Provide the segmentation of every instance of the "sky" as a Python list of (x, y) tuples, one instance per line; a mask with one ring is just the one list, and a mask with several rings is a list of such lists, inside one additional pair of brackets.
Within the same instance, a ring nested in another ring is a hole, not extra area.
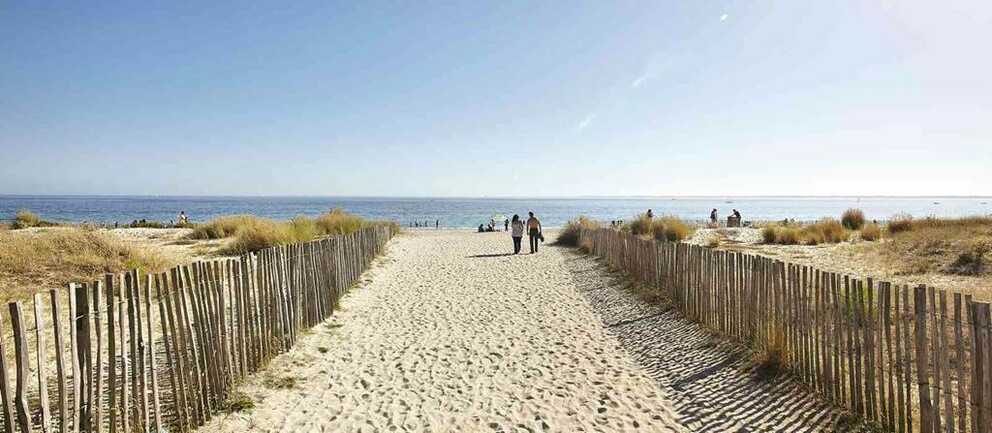
[(992, 195), (992, 2), (984, 1), (556, 1), (304, 2), (1, 2), (0, 7), (0, 194), (297, 195), (394, 196), (858, 195)]

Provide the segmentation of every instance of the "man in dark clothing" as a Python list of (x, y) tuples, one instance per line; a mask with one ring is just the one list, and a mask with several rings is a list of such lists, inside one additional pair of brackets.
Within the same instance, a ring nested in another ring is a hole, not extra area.
[(531, 254), (534, 254), (538, 252), (538, 243), (542, 236), (542, 229), (541, 222), (535, 217), (533, 212), (529, 212), (529, 217), (526, 223), (529, 237)]

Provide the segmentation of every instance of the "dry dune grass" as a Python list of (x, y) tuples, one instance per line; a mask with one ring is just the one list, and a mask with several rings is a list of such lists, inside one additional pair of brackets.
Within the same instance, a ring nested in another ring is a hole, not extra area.
[(889, 236), (881, 250), (882, 255), (897, 272), (907, 274), (918, 274), (930, 272), (937, 272), (958, 275), (985, 275), (988, 271), (987, 261), (992, 250), (992, 217), (970, 217), (953, 219), (926, 218), (917, 220), (902, 218), (888, 225)]
[(877, 224), (873, 223), (868, 223), (861, 228), (860, 232), (860, 236), (862, 240), (869, 241), (873, 241), (880, 240), (882, 236), (882, 231), (881, 227)]
[(599, 228), (599, 224), (595, 221), (584, 216), (579, 216), (577, 219), (568, 221), (564, 228), (559, 233), (558, 237), (554, 243), (556, 245), (575, 247), (579, 247), (579, 235), (582, 229), (588, 229), (590, 230)]
[(136, 248), (105, 232), (88, 230), (72, 227), (8, 231), (0, 231), (0, 279), (8, 283), (0, 293), (0, 301), (4, 302), (26, 298), (41, 290), (64, 285), (69, 282), (92, 280), (107, 272), (118, 272), (136, 268), (145, 271), (163, 271), (173, 264), (167, 259), (151, 250)]
[(695, 228), (676, 217), (672, 216), (666, 216), (655, 218), (650, 218), (646, 215), (642, 215), (624, 226), (623, 229), (628, 230), (635, 235), (652, 237), (657, 240), (673, 242), (686, 240), (694, 234)]
[(37, 214), (25, 209), (21, 209), (16, 212), (15, 217), (10, 227), (13, 229), (22, 229), (34, 227), (49, 227), (59, 225), (52, 222), (42, 220)]
[(825, 218), (815, 223), (802, 226), (790, 224), (774, 224), (766, 226), (762, 229), (762, 237), (766, 243), (770, 243), (786, 245), (817, 245), (825, 243), (836, 243), (847, 241), (850, 237), (850, 233), (841, 222), (831, 218)]
[(388, 224), (395, 225), (395, 223), (369, 221), (339, 209), (335, 209), (314, 219), (303, 216), (298, 216), (288, 221), (280, 221), (248, 215), (239, 215), (219, 217), (207, 223), (197, 226), (190, 235), (190, 239), (219, 239), (233, 237), (235, 238), (221, 253), (228, 254), (239, 254), (259, 250), (273, 246), (311, 240), (323, 236), (349, 234), (369, 225)]

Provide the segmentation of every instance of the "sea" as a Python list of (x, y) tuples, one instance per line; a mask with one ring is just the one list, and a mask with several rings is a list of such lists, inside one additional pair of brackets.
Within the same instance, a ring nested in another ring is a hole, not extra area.
[(308, 197), (284, 196), (277, 197), (161, 196), (68, 196), (46, 195), (0, 195), (0, 220), (11, 220), (19, 209), (31, 210), (45, 220), (65, 223), (126, 224), (137, 219), (167, 223), (174, 221), (183, 210), (192, 222), (203, 222), (222, 215), (249, 214), (276, 219), (288, 219), (298, 215), (315, 216), (337, 207), (369, 219), (396, 221), (405, 227), (426, 225), (433, 228), (436, 221), (441, 228), (474, 228), (493, 219), (500, 221), (515, 214), (523, 217), (532, 210), (547, 227), (557, 227), (581, 215), (602, 221), (629, 220), (651, 208), (655, 215), (673, 215), (689, 221), (707, 221), (711, 209), (717, 209), (721, 220), (735, 209), (741, 212), (745, 221), (779, 221), (786, 219), (813, 221), (825, 217), (837, 218), (848, 208), (861, 208), (869, 220), (885, 221), (895, 215), (953, 217), (992, 215), (992, 197), (588, 197), (566, 198), (442, 198)]

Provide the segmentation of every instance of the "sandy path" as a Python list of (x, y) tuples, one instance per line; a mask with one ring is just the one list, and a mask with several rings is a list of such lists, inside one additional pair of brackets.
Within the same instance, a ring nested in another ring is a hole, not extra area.
[(646, 302), (618, 275), (608, 273), (601, 262), (573, 253), (566, 253), (565, 261), (574, 276), (573, 287), (584, 294), (611, 334), (618, 338), (624, 348), (662, 388), (663, 392), (674, 403), (678, 420), (692, 431), (707, 432), (781, 432), (870, 431), (835, 407), (809, 393), (804, 387), (785, 376), (760, 378), (750, 360), (752, 355), (738, 346), (722, 341), (662, 303)]
[(647, 303), (626, 288), (627, 282), (605, 270), (601, 262), (563, 248), (545, 247), (538, 255), (506, 256), (510, 244), (505, 234), (417, 231), (394, 239), (387, 255), (366, 275), (363, 284), (343, 301), (344, 311), (306, 337), (293, 351), (277, 358), (267, 371), (249, 380), (244, 389), (258, 405), (254, 411), (222, 416), (200, 431), (386, 432), (391, 431), (458, 432), (578, 432), (694, 431), (703, 432), (808, 432), (857, 430), (838, 410), (815, 398), (787, 378), (759, 379), (752, 372), (747, 353), (720, 341), (659, 303)]
[(343, 302), (344, 310), (327, 324), (319, 326), (292, 351), (276, 359), (267, 371), (250, 380), (243, 389), (257, 402), (255, 410), (219, 417), (201, 432), (278, 431), (320, 432), (427, 431), (685, 431), (660, 387), (626, 354), (615, 337), (611, 336), (576, 287), (563, 249), (545, 248), (538, 255), (514, 256), (496, 255), (507, 251), (511, 244), (505, 233), (428, 232), (420, 231), (395, 238), (386, 257)]

